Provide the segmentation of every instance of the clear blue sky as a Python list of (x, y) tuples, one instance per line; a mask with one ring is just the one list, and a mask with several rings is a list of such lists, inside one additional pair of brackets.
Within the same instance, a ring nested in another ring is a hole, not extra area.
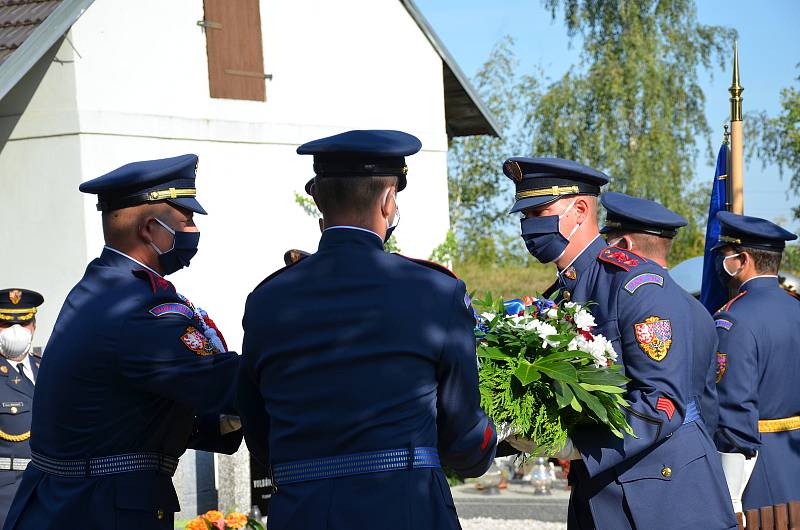
[[(554, 21), (538, 0), (415, 0), (418, 6), (466, 74), (472, 76), (486, 59), (495, 43), (506, 34), (516, 38), (516, 50), (523, 72), (540, 65), (551, 80), (560, 77), (579, 57), (578, 40), (571, 45), (560, 20)], [(773, 0), (766, 2), (735, 0), (697, 0), (700, 23), (732, 27), (738, 31), (741, 76), (745, 111), (763, 110), (774, 116), (780, 110), (780, 89), (789, 86), (797, 86), (796, 78), (800, 72), (796, 66), (800, 61), (800, 40), (797, 27), (800, 20), (800, 0)], [(796, 232), (800, 232), (800, 223), (791, 220), (790, 205), (800, 204), (800, 198), (786, 195), (788, 183), (786, 178), (780, 179), (777, 167), (762, 168), (760, 161), (753, 160), (745, 167), (745, 214), (780, 220)], [(702, 85), (706, 96), (706, 114), (708, 122), (714, 131), (712, 142), (716, 151), (722, 138), (722, 126), (729, 112), (728, 89), (731, 81), (731, 72), (729, 64), (724, 71), (701, 72)], [(713, 176), (712, 162), (702, 149), (697, 161), (697, 178), (710, 181)]]

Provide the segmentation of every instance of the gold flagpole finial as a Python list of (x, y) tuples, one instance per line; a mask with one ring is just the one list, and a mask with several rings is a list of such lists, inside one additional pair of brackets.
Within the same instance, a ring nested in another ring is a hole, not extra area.
[(724, 129), (723, 144), (727, 146), (729, 146), (730, 139), (730, 135), (729, 128), (728, 124), (724, 124)]
[(741, 95), (744, 89), (740, 84), (739, 73), (739, 66), (737, 42), (734, 40), (734, 61), (732, 79), (732, 84), (729, 89), (731, 106), (731, 121), (742, 121), (742, 99)]

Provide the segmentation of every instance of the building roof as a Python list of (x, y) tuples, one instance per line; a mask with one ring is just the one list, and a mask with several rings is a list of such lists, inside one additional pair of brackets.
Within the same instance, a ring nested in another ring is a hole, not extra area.
[(33, 32), (60, 4), (62, 0), (0, 0), (0, 65), (15, 51), (20, 47)]
[(90, 4), (94, 0), (0, 0), (0, 100), (4, 97), (64, 35)]
[(500, 136), (500, 128), (490, 110), (486, 107), (469, 81), (447, 49), (412, 0), (400, 0), (442, 59), (444, 75), (445, 115), (448, 137), (479, 135)]

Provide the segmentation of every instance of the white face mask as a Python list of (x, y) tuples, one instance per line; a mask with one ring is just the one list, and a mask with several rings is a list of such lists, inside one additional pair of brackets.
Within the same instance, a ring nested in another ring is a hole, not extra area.
[[(388, 241), (394, 231), (398, 225), (400, 220), (399, 207), (397, 204), (397, 196), (396, 191), (393, 196), (395, 203), (395, 213), (392, 222), (386, 219), (387, 228), (385, 237), (384, 242)], [(388, 194), (391, 189), (387, 189), (383, 201), (384, 205), (388, 198)]]
[(0, 354), (12, 361), (19, 361), (23, 359), (30, 349), (32, 341), (32, 334), (30, 330), (18, 324), (14, 325), (1, 331), (0, 334)]

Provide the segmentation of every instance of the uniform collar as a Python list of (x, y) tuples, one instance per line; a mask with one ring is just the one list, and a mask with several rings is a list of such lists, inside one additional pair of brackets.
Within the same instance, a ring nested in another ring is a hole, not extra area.
[(570, 264), (558, 273), (560, 284), (569, 288), (573, 287), (580, 275), (590, 269), (595, 262), (597, 257), (603, 249), (607, 247), (606, 241), (599, 235), (589, 243), (573, 260)]
[(106, 245), (105, 245), (101, 255), (102, 260), (109, 265), (123, 267), (133, 269), (141, 267), (153, 273), (158, 277), (162, 277), (163, 276), (151, 268), (135, 259), (123, 252)]
[(358, 227), (348, 226), (334, 226), (324, 230), (321, 237), (319, 245), (319, 251), (331, 246), (344, 245), (361, 245), (383, 250), (383, 241), (378, 234), (370, 230)]
[(778, 287), (778, 276), (774, 275), (759, 275), (751, 278), (744, 282), (739, 288), (739, 292), (756, 289)]

